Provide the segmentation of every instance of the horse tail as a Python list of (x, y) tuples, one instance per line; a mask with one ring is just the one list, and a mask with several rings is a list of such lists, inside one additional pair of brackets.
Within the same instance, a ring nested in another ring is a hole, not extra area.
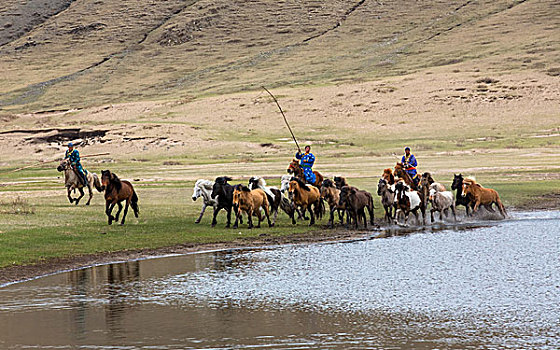
[(92, 174), (93, 180), (93, 184), (97, 191), (100, 192), (102, 192), (106, 189), (102, 185), (97, 174), (93, 173)]
[(139, 213), (138, 198), (138, 197), (135, 191), (133, 189), (133, 192), (130, 204), (132, 209), (133, 209), (135, 217), (138, 218)]

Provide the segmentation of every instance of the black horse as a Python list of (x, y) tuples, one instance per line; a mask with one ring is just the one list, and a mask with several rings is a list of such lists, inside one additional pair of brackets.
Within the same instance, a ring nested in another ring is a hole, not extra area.
[(466, 210), (466, 215), (470, 217), (469, 209), (473, 209), (475, 204), (472, 195), (468, 194), (465, 196), (463, 196), (463, 182), (464, 178), (463, 178), (462, 174), (454, 174), (453, 182), (451, 188), (457, 191), (456, 194), (455, 206), (457, 207), (461, 205), (465, 206)]
[[(227, 221), (226, 228), (229, 228), (231, 224), (231, 213), (233, 206), (233, 197), (234, 187), (227, 182), (232, 180), (232, 178), (223, 176), (225, 177), (217, 177), (213, 186), (211, 197), (213, 199), (217, 197), (218, 205), (214, 208), (213, 218), (211, 226), (214, 227), (217, 223), (216, 219), (218, 212), (222, 209), (226, 210), (227, 214)], [(243, 223), (242, 220), (241, 218), (241, 223)]]

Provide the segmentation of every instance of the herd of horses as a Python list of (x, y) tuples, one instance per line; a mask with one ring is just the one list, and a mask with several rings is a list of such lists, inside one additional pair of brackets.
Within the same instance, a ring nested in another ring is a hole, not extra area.
[[(269, 227), (274, 226), (280, 210), (287, 214), (294, 226), (300, 220), (309, 220), (309, 226), (313, 225), (326, 214), (326, 203), (329, 209), (329, 218), (327, 226), (331, 228), (335, 226), (335, 212), (341, 224), (354, 227), (374, 225), (374, 210), (373, 195), (369, 192), (350, 185), (344, 177), (336, 176), (332, 179), (326, 179), (318, 172), (314, 171), (316, 178), (316, 183), (306, 183), (303, 171), (296, 159), (287, 168), (288, 175), (281, 176), (281, 187), (268, 186), (264, 178), (255, 176), (250, 178), (248, 184), (231, 184), (232, 178), (225, 176), (218, 177), (213, 181), (200, 179), (195, 183), (192, 197), (194, 201), (202, 197), (202, 210), (195, 222), (199, 224), (206, 210), (210, 205), (213, 209), (212, 227), (216, 226), (218, 213), (224, 209), (227, 218), (226, 227), (231, 227), (232, 211), (235, 216), (234, 229), (243, 223), (243, 214), (246, 215), (248, 228), (259, 227), (266, 218)], [(422, 224), (427, 225), (427, 211), (430, 206), (431, 223), (435, 223), (434, 213), (438, 212), (441, 221), (452, 212), (454, 221), (457, 221), (456, 208), (460, 205), (465, 206), (467, 216), (473, 215), (481, 206), (494, 213), (493, 205), (495, 204), (503, 218), (508, 216), (496, 190), (482, 187), (474, 178), (465, 178), (460, 174), (454, 176), (450, 192), (444, 185), (434, 180), (429, 172), (423, 173), (418, 184), (409, 176), (401, 163), (397, 163), (394, 169), (386, 168), (378, 182), (377, 193), (385, 211), (385, 222), (392, 224), (408, 224), (409, 214), (413, 213), (419, 225), (419, 211), (422, 216)], [(121, 179), (109, 170), (102, 170), (101, 179), (94, 173), (87, 173), (89, 195), (88, 206), (93, 195), (92, 186), (104, 194), (106, 203), (105, 210), (110, 226), (113, 221), (117, 222), (124, 205), (121, 225), (124, 225), (129, 206), (133, 209), (135, 216), (139, 215), (138, 197), (131, 183)], [(83, 188), (87, 187), (65, 159), (56, 170), (64, 172), (69, 201), (77, 205), (84, 194)], [(77, 189), (80, 193), (79, 198), (72, 198), (71, 192)], [(118, 206), (117, 215), (112, 215), (114, 205)], [(258, 219), (257, 225), (253, 226), (253, 216)]]
[[(196, 200), (202, 196), (203, 202), (202, 209), (196, 223), (200, 222), (207, 207), (213, 207), (212, 228), (217, 224), (217, 215), (222, 209), (226, 211), (227, 218), (226, 227), (231, 227), (231, 212), (235, 214), (234, 229), (241, 223), (243, 213), (247, 214), (249, 228), (253, 228), (252, 217), (257, 215), (259, 228), (265, 217), (270, 227), (274, 226), (279, 210), (283, 211), (290, 217), (292, 224), (296, 224), (296, 218), (308, 220), (311, 226), (326, 213), (326, 203), (329, 208), (328, 227), (335, 227), (335, 212), (341, 224), (358, 228), (360, 224), (367, 228), (368, 223), (374, 226), (374, 208), (372, 193), (349, 185), (344, 177), (336, 176), (332, 179), (326, 179), (319, 173), (315, 171), (316, 183), (306, 183), (303, 170), (295, 159), (288, 167), (288, 175), (281, 176), (281, 188), (267, 186), (265, 179), (261, 177), (251, 177), (247, 185), (239, 184), (231, 185), (232, 178), (225, 176), (218, 177), (213, 181), (201, 179), (195, 183), (192, 199)], [(460, 174), (454, 176), (451, 191), (447, 190), (443, 184), (435, 181), (429, 172), (423, 173), (418, 184), (404, 170), (402, 163), (397, 163), (394, 169), (385, 169), (379, 181), (377, 191), (385, 211), (385, 220), (391, 224), (408, 224), (409, 214), (414, 213), (417, 224), (421, 213), (423, 226), (427, 224), (427, 211), (429, 207), (431, 222), (435, 222), (434, 214), (439, 213), (440, 222), (452, 212), (454, 221), (457, 221), (456, 208), (460, 205), (465, 206), (467, 216), (473, 215), (482, 206), (491, 212), (495, 212), (493, 205), (496, 205), (503, 218), (508, 216), (496, 190), (482, 187), (474, 178), (465, 178)]]

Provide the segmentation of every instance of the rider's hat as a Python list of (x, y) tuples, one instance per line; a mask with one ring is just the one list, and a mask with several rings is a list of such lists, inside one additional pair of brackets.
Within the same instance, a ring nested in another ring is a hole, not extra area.
[(410, 150), (410, 147), (406, 146), (404, 150), (407, 151), (405, 150)]
[(72, 142), (69, 142), (67, 146), (69, 147), (73, 147), (74, 146)]

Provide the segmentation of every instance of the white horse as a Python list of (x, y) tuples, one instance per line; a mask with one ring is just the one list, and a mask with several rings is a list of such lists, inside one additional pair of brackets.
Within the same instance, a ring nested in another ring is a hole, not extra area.
[[(67, 189), (67, 195), (70, 203), (75, 203), (77, 206), (79, 202), (84, 195), (83, 189), (85, 186), (82, 182), (81, 178), (72, 167), (69, 159), (64, 159), (56, 169), (60, 172), (64, 171), (65, 179), (65, 186)], [(105, 189), (101, 185), (100, 181), (97, 174), (89, 172), (86, 172), (86, 177), (88, 182), (87, 186), (89, 194), (89, 198), (86, 205), (89, 205), (93, 196), (92, 183), (98, 191), (101, 192)], [(81, 195), (77, 198), (72, 198), (71, 192), (75, 190), (78, 189)]]
[(281, 178), (281, 187), (280, 189), (283, 194), (289, 190), (289, 184), (293, 176), (291, 175), (283, 175)]
[(194, 186), (192, 198), (195, 202), (199, 197), (203, 197), (203, 203), (201, 212), (199, 218), (194, 222), (199, 224), (201, 220), (205, 211), (208, 206), (212, 206), (215, 211), (218, 204), (218, 197), (213, 199), (211, 196), (213, 188), (214, 182), (209, 180), (200, 179), (196, 181)]
[(451, 191), (441, 191), (441, 187), (437, 183), (433, 183), (430, 187), (429, 195), (429, 199), (432, 206), (431, 211), (431, 220), (434, 224), (434, 212), (439, 212), (440, 216), (440, 221), (443, 221), (443, 214), (448, 215), (449, 208), (451, 208), (454, 217), (454, 221), (457, 221), (456, 216), (455, 206), (455, 202), (453, 194)]

